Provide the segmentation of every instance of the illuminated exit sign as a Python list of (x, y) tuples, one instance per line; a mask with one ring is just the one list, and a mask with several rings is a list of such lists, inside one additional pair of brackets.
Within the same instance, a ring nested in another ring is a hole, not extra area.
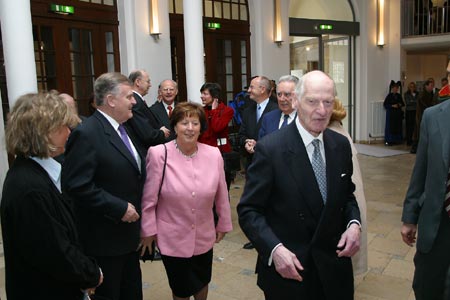
[(221, 28), (221, 24), (219, 23), (210, 22), (206, 23), (206, 28), (214, 30), (219, 29)]
[(56, 13), (66, 15), (70, 14), (74, 14), (74, 7), (72, 6), (61, 5), (55, 4), (50, 4), (50, 11)]
[(319, 29), (322, 30), (331, 30), (333, 29), (333, 25), (327, 24), (321, 24), (320, 26), (319, 24)]

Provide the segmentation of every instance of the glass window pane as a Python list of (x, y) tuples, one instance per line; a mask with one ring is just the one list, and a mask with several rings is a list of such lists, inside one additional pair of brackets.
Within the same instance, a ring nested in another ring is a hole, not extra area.
[(225, 60), (226, 64), (225, 65), (225, 73), (227, 74), (231, 74), (233, 72), (232, 67), (232, 58), (230, 57), (226, 57)]
[(107, 64), (108, 72), (113, 72), (115, 71), (114, 54), (107, 54)]
[(101, 4), (101, 0), (91, 0), (91, 3)]
[(221, 2), (214, 2), (214, 17), (218, 18), (222, 18), (222, 9)]
[(234, 20), (238, 20), (239, 18), (239, 5), (233, 3), (232, 6), (232, 19)]
[(244, 73), (242, 74), (246, 73), (247, 69), (247, 59), (245, 58), (241, 58), (241, 73)]
[(231, 10), (230, 10), (231, 8), (230, 3), (223, 3), (223, 18), (226, 19), (231, 19)]
[(231, 42), (230, 40), (225, 40), (224, 42), (225, 54), (223, 55), (227, 56), (231, 56), (232, 55)]
[(241, 85), (243, 89), (247, 87), (248, 86), (247, 83), (247, 78), (246, 74), (242, 74)]
[(246, 45), (246, 41), (242, 40), (241, 40), (240, 44), (241, 48), (241, 57), (245, 57), (247, 56)]
[(104, 4), (107, 5), (114, 6), (114, 0), (104, 0)]
[(69, 29), (70, 51), (80, 51), (79, 38), (79, 34), (80, 34), (78, 29)]
[(183, 14), (183, 0), (176, 0), (175, 3), (176, 12), (175, 13), (179, 14)]
[(169, 13), (175, 13), (174, 10), (173, 4), (173, 0), (169, 0)]
[(233, 94), (232, 92), (228, 92), (226, 93), (227, 97), (226, 105), (228, 105), (228, 103), (230, 103), (233, 99)]
[[(42, 26), (41, 29), (41, 39), (44, 45), (45, 45), (45, 49), (46, 51), (50, 51), (54, 50), (53, 43), (53, 35), (52, 28), (50, 27)], [(43, 48), (42, 50), (44, 50)]]
[(205, 17), (213, 17), (212, 8), (212, 2), (211, 0), (207, 0), (204, 2), (205, 6)]
[(226, 78), (226, 90), (229, 91), (233, 91), (233, 76), (231, 75), (227, 75)]
[(109, 52), (114, 52), (113, 41), (113, 33), (111, 32), (105, 32), (106, 46), (106, 51)]
[(246, 20), (248, 20), (246, 6), (244, 5), (240, 5), (240, 20), (248, 21)]

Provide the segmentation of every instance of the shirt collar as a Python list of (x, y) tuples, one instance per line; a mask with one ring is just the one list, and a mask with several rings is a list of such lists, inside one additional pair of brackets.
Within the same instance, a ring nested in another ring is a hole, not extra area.
[(98, 110), (107, 120), (116, 131), (117, 131), (120, 124), (114, 119), (110, 116), (104, 112), (98, 109)]
[(31, 157), (34, 161), (38, 163), (48, 174), (52, 181), (61, 193), (61, 184), (60, 186), (61, 179), (61, 164), (52, 158), (45, 158)]
[(262, 113), (265, 109), (269, 101), (269, 98), (266, 99), (262, 102), (256, 105), (259, 106), (261, 107), (261, 111)]

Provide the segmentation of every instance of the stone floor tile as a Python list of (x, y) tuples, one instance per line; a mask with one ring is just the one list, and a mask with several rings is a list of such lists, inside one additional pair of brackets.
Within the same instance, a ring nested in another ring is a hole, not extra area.
[(411, 290), (411, 281), (390, 276), (378, 274), (371, 273), (366, 276), (364, 281), (360, 283), (356, 290), (357, 293), (383, 299), (392, 300), (407, 300), (410, 294)]
[(403, 260), (404, 259), (392, 259), (389, 263), (384, 270), (382, 274), (403, 279), (408, 279), (406, 280), (412, 281), (414, 272), (414, 267), (411, 263), (411, 262)]

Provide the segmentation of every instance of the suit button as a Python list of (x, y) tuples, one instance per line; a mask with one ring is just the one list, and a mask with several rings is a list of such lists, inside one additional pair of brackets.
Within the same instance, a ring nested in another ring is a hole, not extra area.
[(195, 213), (195, 209), (191, 209), (191, 212), (194, 213)]
[(299, 213), (299, 216), (302, 221), (303, 219), (304, 221), (305, 217), (303, 213)]
[(192, 197), (195, 197), (195, 192), (192, 192)]
[(192, 224), (191, 227), (193, 230), (195, 228), (195, 224)]

